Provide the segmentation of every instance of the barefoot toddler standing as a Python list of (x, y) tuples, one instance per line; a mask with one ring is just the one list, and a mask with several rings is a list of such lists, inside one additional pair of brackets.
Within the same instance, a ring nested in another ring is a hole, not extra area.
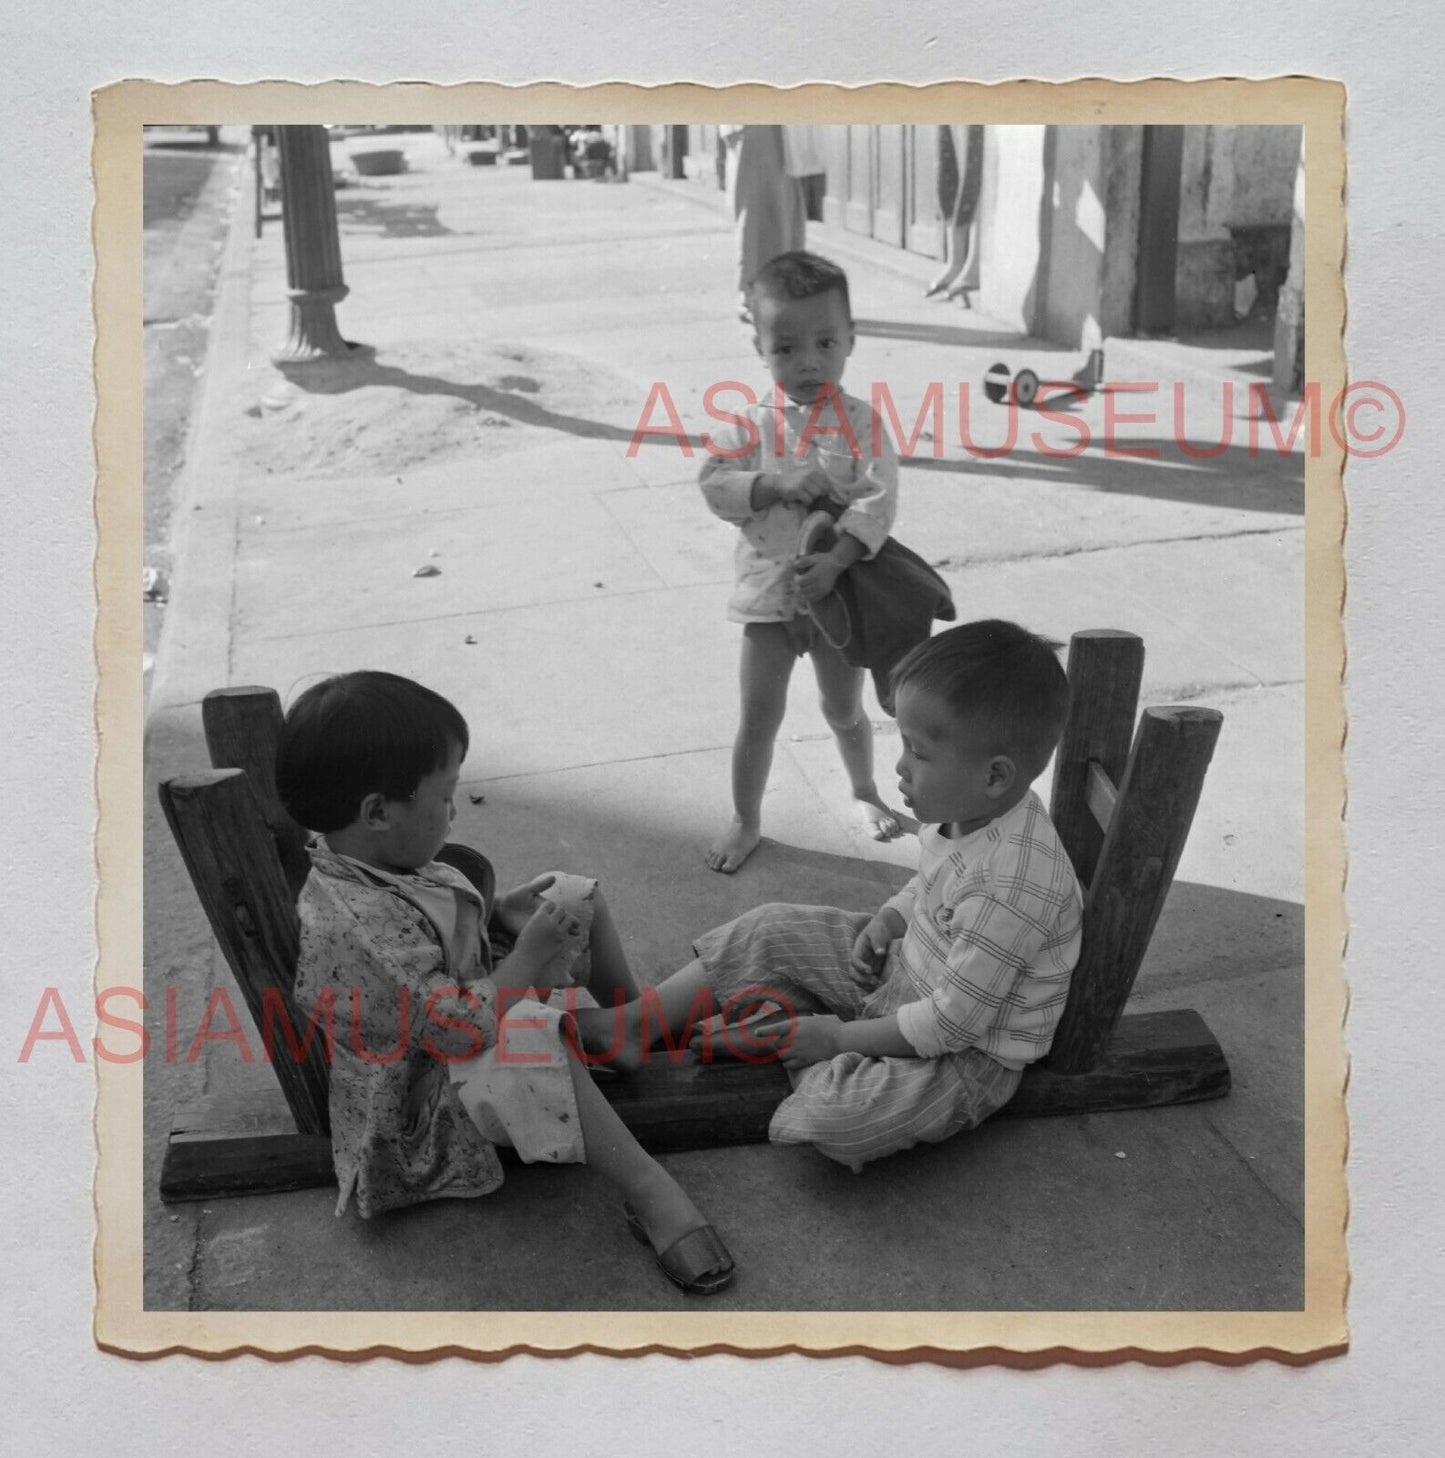
[[(743, 625), (740, 718), (732, 755), (733, 820), (707, 852), (707, 865), (723, 873), (735, 872), (757, 846), (761, 833), (760, 812), (794, 663), (804, 652), (811, 658), (824, 717), (835, 735), (863, 830), (876, 839), (890, 839), (900, 832), (900, 819), (883, 803), (874, 780), (872, 728), (862, 703), (863, 669), (850, 666), (817, 629), (806, 607), (828, 596), (843, 571), (878, 552), (889, 535), (896, 509), (898, 465), (895, 448), (874, 408), (838, 389), (855, 340), (846, 273), (835, 264), (808, 252), (791, 252), (771, 260), (757, 276), (751, 295), (756, 347), (776, 386), (765, 399), (748, 405), (711, 441), (699, 482), (710, 510), (740, 528), (735, 557), (736, 585), (728, 606), (728, 618)], [(805, 520), (819, 510), (835, 518), (836, 539), (829, 551), (810, 552), (802, 539)]]

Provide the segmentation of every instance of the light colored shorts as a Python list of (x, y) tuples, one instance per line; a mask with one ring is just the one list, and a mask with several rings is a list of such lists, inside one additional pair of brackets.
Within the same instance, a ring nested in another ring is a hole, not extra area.
[(585, 1148), (566, 1046), (568, 1014), (529, 998), (509, 1002), (499, 1023), (497, 1043), (469, 1062), (451, 1064), (450, 1077), (465, 1111), (486, 1139), (496, 1145), (513, 1149), (524, 1162), (585, 1163)]

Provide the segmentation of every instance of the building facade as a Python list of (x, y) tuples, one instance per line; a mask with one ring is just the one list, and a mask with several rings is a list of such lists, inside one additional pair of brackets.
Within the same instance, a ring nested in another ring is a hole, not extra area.
[[(978, 215), (979, 309), (998, 321), (1068, 348), (1090, 350), (1108, 336), (1177, 335), (1229, 327), (1242, 312), (1288, 313), (1290, 337), (1302, 339), (1302, 129), (1282, 126), (1091, 126), (1013, 125), (985, 127)], [(935, 259), (944, 256), (947, 196), (954, 183), (938, 125), (848, 125), (817, 128), (827, 167), (818, 191), (822, 221), (890, 246)], [(667, 176), (701, 186), (723, 187), (721, 146), (716, 125), (619, 127), (632, 169), (655, 167)]]

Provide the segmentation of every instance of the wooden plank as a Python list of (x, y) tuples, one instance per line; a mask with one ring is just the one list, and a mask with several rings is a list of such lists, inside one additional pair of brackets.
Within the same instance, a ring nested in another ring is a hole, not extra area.
[(288, 1133), (220, 1133), (188, 1141), (173, 1139), (167, 1146), (160, 1182), (160, 1194), (162, 1201), (175, 1202), (282, 1192), (336, 1185), (329, 1137), (304, 1135), (293, 1129)]
[(173, 1143), (192, 1143), (218, 1137), (237, 1137), (296, 1133), (294, 1119), (279, 1087), (272, 1086), (247, 1092), (205, 1095), (177, 1107), (173, 1116), (170, 1138)]
[(240, 988), (253, 1021), (265, 1044), (268, 1021), (272, 1023), (273, 1068), (301, 1133), (323, 1135), (328, 1132), (328, 1074), (324, 1041), (318, 1036), (302, 1058), (293, 1056), (275, 1014), (277, 1006), (300, 1041), (307, 1025), (291, 997), (298, 947), (298, 929), (294, 898), (284, 878), (271, 832), (262, 817), (246, 773), (231, 769), (167, 780), (160, 785), (160, 799), (175, 839), (213, 930)]
[[(1087, 1073), (1068, 1076), (1038, 1065), (1026, 1070), (1016, 1096), (996, 1117), (1042, 1117), (1135, 1110), (1222, 1097), (1230, 1090), (1230, 1073), (1222, 1050), (1202, 1018), (1191, 1009), (1132, 1015), (1121, 1019), (1109, 1049)], [(654, 1154), (766, 1141), (772, 1113), (792, 1089), (782, 1065), (721, 1062), (706, 1065), (691, 1057), (676, 1065), (660, 1054), (638, 1073), (599, 1083), (599, 1087), (642, 1145)]]
[(1146, 709), (1122, 782), (1111, 822), (1085, 903), (1082, 953), (1071, 980), (1068, 1000), (1048, 1059), (1055, 1072), (1074, 1074), (1087, 1072), (1104, 1053), (1138, 973), (1188, 835), (1223, 716), (1214, 710), (1192, 707)]
[(1098, 628), (1075, 633), (1071, 639), (1067, 664), (1071, 693), (1070, 711), (1056, 755), (1051, 801), (1051, 819), (1086, 891), (1091, 884), (1105, 835), (1088, 807), (1087, 792), (1090, 762), (1096, 762), (1116, 786), (1123, 777), (1132, 738), (1144, 660), (1144, 644), (1136, 634)]
[(730, 1061), (703, 1062), (691, 1054), (674, 1064), (665, 1052), (654, 1052), (649, 1063), (633, 1074), (597, 1081), (601, 1091), (644, 1148), (655, 1154), (765, 1141), (772, 1113), (792, 1089), (784, 1068), (777, 1062), (753, 1064)]
[[(1123, 1016), (1107, 1053), (1089, 1073), (1070, 1076), (1037, 1065), (1026, 1071), (1014, 1099), (995, 1118), (1042, 1117), (1139, 1110), (1221, 1097), (1229, 1092), (1230, 1073), (1220, 1046), (1196, 1011), (1179, 1010)], [(161, 1180), (161, 1198), (171, 1201), (274, 1192), (334, 1184), (329, 1139), (288, 1129), (292, 1117), (278, 1089), (240, 1098), (211, 1096), (177, 1110)], [(780, 1064), (702, 1063), (690, 1055), (677, 1065), (661, 1055), (637, 1074), (600, 1081), (598, 1085), (643, 1146), (656, 1154), (765, 1141), (772, 1113), (791, 1088)]]
[(284, 720), (279, 696), (273, 688), (245, 686), (217, 690), (207, 694), (202, 703), (202, 721), (211, 762), (216, 769), (241, 769), (247, 774), (262, 816), (275, 838), (276, 850), (293, 895), (299, 891), (310, 870), (306, 831), (290, 816), (278, 797), (275, 776), (276, 753)]
[(1097, 761), (1090, 761), (1087, 771), (1086, 790), (1086, 801), (1092, 815), (1102, 831), (1106, 833), (1112, 819), (1117, 799), (1117, 792), (1113, 782)]
[(1126, 1015), (1119, 1020), (1112, 1042), (1086, 1074), (1064, 1075), (1045, 1065), (1035, 1065), (1026, 1071), (1016, 1096), (996, 1117), (1032, 1117), (1137, 1110), (1224, 1097), (1230, 1090), (1231, 1078), (1224, 1052), (1200, 1015), (1190, 1009)]
[(161, 1176), (160, 1195), (166, 1201), (205, 1199), (222, 1196), (276, 1192), (335, 1184), (329, 1136), (300, 1133), (279, 1086), (250, 1093), (203, 1097), (176, 1109)]

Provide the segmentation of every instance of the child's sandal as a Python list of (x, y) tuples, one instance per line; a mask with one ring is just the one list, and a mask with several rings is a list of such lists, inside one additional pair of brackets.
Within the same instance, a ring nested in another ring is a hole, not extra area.
[(629, 1203), (624, 1203), (624, 1212), (630, 1232), (637, 1241), (651, 1249), (659, 1269), (687, 1295), (714, 1295), (731, 1283), (736, 1268), (733, 1259), (711, 1224), (702, 1226), (688, 1232), (661, 1253), (657, 1251), (637, 1213)]

